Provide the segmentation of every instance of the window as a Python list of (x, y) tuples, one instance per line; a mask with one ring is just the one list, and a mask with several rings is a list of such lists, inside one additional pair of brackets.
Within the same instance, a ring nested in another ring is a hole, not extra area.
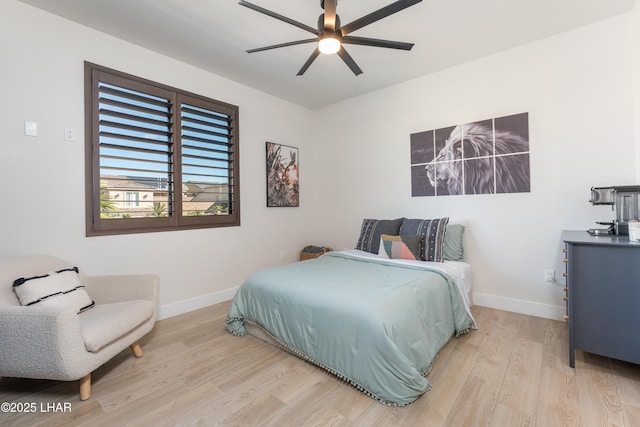
[(137, 192), (127, 192), (126, 195), (126, 202), (127, 200), (126, 206), (132, 207), (136, 207), (139, 206), (139, 193)]
[(240, 225), (238, 131), (238, 107), (193, 94), (89, 63), (85, 63), (86, 165), (86, 216), (88, 236), (162, 231)]

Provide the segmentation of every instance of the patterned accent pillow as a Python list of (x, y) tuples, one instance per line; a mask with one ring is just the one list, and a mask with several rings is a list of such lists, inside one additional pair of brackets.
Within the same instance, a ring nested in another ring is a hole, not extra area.
[(364, 219), (362, 225), (358, 242), (357, 241), (356, 249), (376, 254), (379, 252), (379, 248), (380, 238), (382, 234), (395, 235), (400, 235), (399, 231), (404, 219), (403, 217), (398, 219), (390, 220)]
[(444, 237), (443, 255), (445, 260), (454, 261), (463, 261), (464, 257), (463, 241), (463, 236), (465, 228), (463, 225), (457, 224), (448, 224), (446, 228), (445, 239)]
[(16, 279), (13, 284), (13, 288), (20, 302), (24, 306), (30, 306), (35, 305), (53, 307), (72, 308), (78, 313), (88, 309), (95, 305), (84, 288), (78, 275), (79, 269), (76, 267), (59, 270), (43, 275)]
[(395, 236), (383, 234), (381, 236), (378, 256), (382, 258), (395, 259), (421, 260), (420, 254), (423, 240), (422, 236), (414, 235), (401, 235)]
[(436, 219), (404, 219), (400, 229), (400, 235), (410, 234), (423, 236), (423, 245), (421, 253), (421, 259), (425, 261), (443, 262), (444, 258), (443, 252), (444, 240), (446, 229), (449, 219), (448, 217)]

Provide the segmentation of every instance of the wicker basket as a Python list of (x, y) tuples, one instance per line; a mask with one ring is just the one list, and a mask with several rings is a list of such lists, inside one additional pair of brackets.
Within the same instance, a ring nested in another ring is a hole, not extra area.
[(312, 246), (306, 246), (300, 253), (300, 261), (302, 261), (316, 258), (324, 254), (325, 253), (333, 251), (333, 249), (329, 247), (321, 247), (319, 252), (317, 249), (315, 251), (311, 251)]

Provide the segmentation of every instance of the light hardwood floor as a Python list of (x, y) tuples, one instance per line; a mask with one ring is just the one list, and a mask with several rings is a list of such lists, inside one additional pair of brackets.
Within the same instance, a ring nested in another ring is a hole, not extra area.
[[(441, 353), (428, 377), (434, 388), (411, 404), (402, 408), (384, 406), (317, 368), (251, 336), (235, 337), (224, 331), (224, 319), (229, 302), (158, 322), (152, 333), (140, 341), (146, 356), (138, 360), (127, 350), (93, 373), (93, 394), (90, 400), (79, 402), (78, 383), (3, 378), (0, 382), (0, 402), (36, 404), (37, 412), (32, 414), (0, 413), (0, 425), (35, 426), (119, 426), (130, 425), (153, 426), (227, 425), (250, 426), (554, 426), (640, 426), (640, 366), (577, 352), (575, 369), (568, 367), (567, 328), (565, 323), (479, 307), (472, 308), (480, 328), (450, 341)], [(70, 412), (56, 411), (70, 403)]]

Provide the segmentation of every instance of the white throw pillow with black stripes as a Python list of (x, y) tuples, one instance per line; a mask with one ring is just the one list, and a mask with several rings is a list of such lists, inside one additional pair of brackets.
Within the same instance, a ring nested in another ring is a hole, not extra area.
[(72, 308), (78, 313), (93, 307), (94, 303), (86, 291), (78, 275), (79, 270), (76, 266), (42, 275), (16, 279), (13, 284), (13, 288), (20, 302), (24, 306), (42, 306), (68, 308)]

